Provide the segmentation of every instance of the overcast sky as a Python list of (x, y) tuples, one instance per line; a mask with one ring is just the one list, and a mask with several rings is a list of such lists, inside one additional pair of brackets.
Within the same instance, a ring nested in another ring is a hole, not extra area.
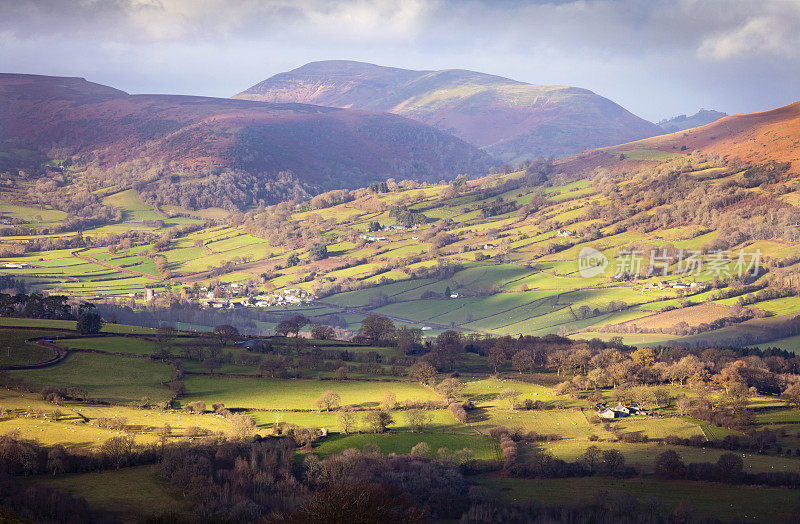
[(272, 75), (315, 60), (349, 59), (412, 69), (464, 68), (500, 75), (535, 84), (575, 85), (593, 90), (651, 121), (683, 113), (693, 113), (702, 107), (734, 113), (765, 110), (800, 100), (800, 0), (607, 0), (601, 1), (419, 0), (0, 0), (0, 71), (83, 77), (133, 93), (170, 93), (228, 97)]

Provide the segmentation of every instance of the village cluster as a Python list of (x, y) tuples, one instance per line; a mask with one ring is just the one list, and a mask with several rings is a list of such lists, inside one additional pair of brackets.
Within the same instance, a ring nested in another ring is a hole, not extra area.
[[(266, 307), (307, 304), (312, 303), (315, 298), (312, 294), (305, 290), (294, 288), (287, 288), (274, 293), (250, 295), (248, 286), (243, 283), (221, 283), (216, 285), (213, 291), (206, 286), (201, 287), (196, 298), (189, 296), (188, 288), (183, 288), (182, 296), (191, 301), (196, 301), (200, 306), (216, 309), (233, 309), (241, 307)], [(143, 297), (146, 302), (153, 301), (157, 295), (156, 291), (152, 289), (146, 289), (143, 295), (139, 293), (129, 293), (127, 297), (134, 298)]]

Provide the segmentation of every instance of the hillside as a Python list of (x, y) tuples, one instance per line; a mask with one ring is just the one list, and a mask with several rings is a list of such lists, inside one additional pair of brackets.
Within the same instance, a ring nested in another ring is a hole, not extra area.
[(580, 176), (595, 168), (627, 169), (640, 164), (651, 164), (680, 155), (686, 155), (696, 150), (708, 154), (715, 153), (727, 159), (756, 164), (768, 162), (790, 162), (795, 170), (799, 167), (800, 150), (797, 146), (800, 135), (800, 101), (786, 106), (763, 112), (731, 115), (704, 126), (587, 152), (565, 160), (560, 167), (560, 171)]
[(415, 71), (349, 61), (325, 61), (310, 63), (294, 70), (276, 75), (234, 96), (239, 99), (279, 102), (293, 102), (390, 112), (420, 121), (457, 136), (485, 150), (492, 155), (509, 162), (544, 155), (566, 156), (582, 150), (626, 142), (663, 133), (661, 128), (634, 115), (615, 103), (588, 90), (574, 87), (533, 85), (501, 77), (465, 70)]
[[(115, 89), (74, 78), (0, 74), (0, 143), (5, 143), (7, 152), (21, 146), (61, 159), (75, 155), (78, 167), (91, 166), (100, 178), (109, 177), (114, 184), (150, 183), (160, 185), (173, 174), (202, 187), (208, 174), (237, 170), (248, 175), (239, 182), (248, 186), (276, 184), (280, 172), (289, 172), (297, 189), (312, 193), (322, 190), (357, 187), (391, 177), (436, 181), (462, 173), (474, 173), (489, 167), (489, 156), (456, 138), (419, 123), (393, 115), (299, 104), (280, 104), (190, 96), (158, 95), (130, 95)], [(188, 186), (183, 183), (150, 191), (164, 193), (162, 203), (184, 203), (178, 194)], [(294, 196), (291, 191), (265, 188), (256, 200), (274, 201)]]
[(667, 132), (671, 133), (705, 125), (729, 115), (726, 113), (718, 111), (701, 109), (696, 114), (689, 116), (684, 114), (676, 116), (672, 118), (661, 120), (657, 124)]
[[(700, 344), (713, 340), (734, 344), (766, 343), (800, 333), (793, 318), (800, 313), (800, 265), (800, 180), (780, 147), (771, 157), (753, 157), (749, 165), (716, 153), (713, 145), (736, 144), (751, 133), (770, 133), (768, 126), (790, 132), (794, 106), (759, 115), (740, 115), (664, 139), (702, 137), (725, 122), (738, 131), (711, 143), (706, 150), (644, 148), (635, 143), (597, 151), (559, 163), (537, 162), (518, 172), (439, 184), (392, 182), (351, 191), (331, 191), (297, 204), (288, 201), (255, 213), (228, 214), (212, 209), (190, 214), (179, 208), (165, 206), (169, 219), (141, 200), (142, 191), (105, 188), (101, 203), (122, 213), (117, 224), (83, 227), (80, 238), (55, 225), (65, 218), (41, 207), (2, 206), (0, 212), (18, 226), (1, 230), (0, 257), (11, 265), (0, 272), (27, 281), (32, 288), (109, 301), (112, 311), (128, 322), (140, 317), (158, 325), (151, 313), (112, 309), (120, 305), (143, 306), (146, 288), (155, 291), (158, 305), (167, 306), (180, 298), (193, 306), (160, 311), (161, 319), (210, 326), (228, 322), (257, 333), (271, 330), (285, 315), (298, 312), (348, 329), (373, 312), (436, 334), (447, 329), (477, 333), (624, 337), (628, 342)], [(692, 275), (648, 273), (649, 253), (670, 257), (669, 271), (679, 268), (678, 257), (696, 251), (708, 270)], [(599, 273), (581, 274), (579, 260), (586, 249), (599, 251), (610, 261)], [(741, 252), (758, 273), (733, 277)], [(639, 266), (625, 268), (623, 259), (630, 250), (643, 253)], [(608, 168), (597, 170), (588, 160), (606, 161)], [(729, 260), (724, 264), (713, 260), (721, 251)]]

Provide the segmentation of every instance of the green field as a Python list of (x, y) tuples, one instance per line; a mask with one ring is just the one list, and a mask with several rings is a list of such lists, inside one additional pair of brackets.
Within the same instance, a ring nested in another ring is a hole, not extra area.
[[(21, 327), (32, 327), (55, 328), (61, 330), (74, 330), (76, 327), (76, 321), (64, 320), (36, 319), (0, 317), (0, 326)], [(147, 327), (107, 323), (104, 324), (102, 332), (109, 333), (134, 334), (154, 334), (157, 330)]]
[(86, 499), (93, 517), (100, 521), (137, 522), (152, 516), (184, 509), (184, 501), (177, 493), (173, 493), (166, 482), (159, 478), (156, 472), (149, 465), (116, 470), (50, 477), (37, 477), (32, 483), (48, 486)]
[(169, 399), (171, 395), (168, 389), (161, 385), (161, 382), (170, 380), (173, 376), (171, 366), (139, 358), (122, 358), (109, 355), (86, 353), (72, 353), (57, 365), (48, 368), (24, 371), (10, 371), (9, 376), (21, 378), (39, 388), (47, 386), (64, 387), (74, 386), (85, 389), (92, 398), (117, 403), (129, 403), (148, 397), (154, 402), (160, 402)]
[(26, 340), (37, 337), (54, 337), (67, 334), (67, 332), (53, 331), (40, 331), (28, 329), (0, 329), (0, 366), (17, 365), (27, 365), (45, 361), (55, 356), (55, 351), (52, 349), (25, 342)]
[(362, 449), (364, 445), (369, 442), (377, 444), (383, 454), (395, 453), (402, 454), (409, 453), (412, 447), (421, 442), (426, 442), (434, 454), (441, 448), (447, 448), (453, 451), (464, 449), (470, 449), (476, 459), (496, 459), (500, 457), (499, 447), (496, 441), (487, 437), (472, 435), (437, 433), (424, 433), (397, 433), (382, 435), (355, 435), (330, 437), (326, 439), (315, 448), (315, 452), (323, 456), (341, 452), (349, 448)]
[(283, 380), (239, 378), (233, 379), (227, 378), (195, 377), (186, 378), (186, 396), (181, 400), (202, 400), (208, 405), (215, 402), (223, 402), (227, 407), (248, 408), (270, 410), (315, 410), (314, 402), (324, 392), (331, 390), (340, 395), (342, 404), (361, 408), (377, 406), (383, 394), (389, 391), (396, 393), (397, 401), (439, 399), (439, 395), (427, 388), (419, 385), (405, 382), (390, 382), (349, 380), (345, 381), (307, 380), (303, 379)]
[(119, 353), (137, 355), (144, 355), (153, 354), (158, 352), (155, 342), (137, 337), (128, 337), (111, 336), (107, 337), (75, 338), (60, 341), (60, 344), (70, 349), (88, 349), (97, 350), (110, 353)]
[[(549, 442), (535, 447), (549, 452), (558, 458), (568, 461), (574, 461), (584, 452), (589, 445), (594, 445), (603, 450), (608, 449), (617, 449), (626, 457), (627, 463), (646, 473), (652, 473), (652, 466), (656, 456), (668, 449), (673, 449), (681, 455), (685, 463), (698, 462), (716, 462), (720, 456), (727, 451), (721, 449), (685, 447), (679, 446), (675, 447), (641, 443), (605, 442), (604, 441), (594, 442), (575, 440), (564, 440), (553, 442)], [(800, 458), (742, 453), (745, 469), (755, 472), (784, 471), (796, 471), (800, 465)]]
[(483, 477), (480, 481), (482, 485), (502, 493), (507, 500), (518, 502), (532, 500), (548, 504), (570, 504), (576, 501), (590, 502), (599, 494), (605, 492), (630, 494), (642, 501), (652, 497), (659, 498), (671, 512), (684, 500), (689, 502), (695, 516), (711, 516), (727, 520), (754, 520), (760, 522), (793, 522), (795, 518), (794, 509), (800, 500), (796, 491), (792, 489), (728, 485), (703, 482), (658, 480), (654, 479), (618, 479), (603, 477), (570, 478), (562, 479), (520, 479)]

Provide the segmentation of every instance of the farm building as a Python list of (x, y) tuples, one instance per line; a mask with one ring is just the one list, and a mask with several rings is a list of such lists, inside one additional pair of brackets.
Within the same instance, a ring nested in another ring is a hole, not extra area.
[(639, 410), (636, 408), (630, 408), (625, 406), (620, 403), (616, 406), (612, 408), (609, 408), (603, 403), (596, 405), (597, 415), (601, 418), (610, 420), (611, 419), (623, 418), (631, 415), (635, 415), (639, 414)]
[(362, 235), (362, 238), (366, 240), (367, 242), (386, 241), (387, 239), (388, 238), (382, 236)]
[(28, 267), (30, 266), (26, 263), (14, 263), (8, 262), (3, 265), (4, 268), (9, 269), (23, 269)]
[(651, 287), (657, 288), (662, 290), (667, 289), (692, 289), (692, 290), (705, 288), (705, 286), (696, 282), (664, 281), (656, 282), (651, 284)]

